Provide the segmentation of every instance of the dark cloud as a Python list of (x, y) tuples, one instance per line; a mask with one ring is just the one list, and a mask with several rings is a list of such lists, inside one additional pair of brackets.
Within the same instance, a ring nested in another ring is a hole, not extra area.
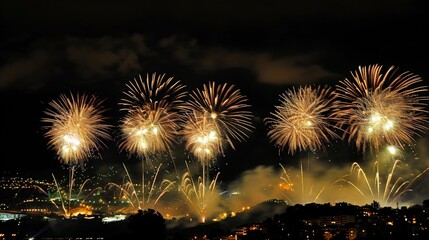
[[(167, 72), (191, 79), (205, 79), (217, 72), (238, 69), (253, 76), (260, 83), (276, 85), (323, 83), (331, 83), (340, 79), (361, 64), (395, 64), (427, 77), (426, 65), (418, 60), (427, 55), (427, 48), (422, 49), (427, 39), (423, 34), (428, 25), (424, 21), (423, 1), (336, 1), (323, 2), (303, 1), (269, 1), (265, 3), (258, 1), (221, 1), (211, 2), (189, 1), (185, 3), (166, 1), (126, 1), (119, 3), (115, 1), (31, 1), (24, 4), (20, 1), (10, 1), (2, 3), (0, 23), (4, 32), (0, 46), (3, 53), (0, 67), (1, 87), (12, 86), (16, 80), (38, 89), (52, 78), (90, 83), (110, 79), (129, 79), (142, 72)], [(21, 33), (27, 40), (20, 44), (10, 40)], [(28, 74), (32, 74), (31, 82), (22, 81)], [(27, 65), (26, 69), (16, 71), (21, 64)], [(15, 57), (20, 49), (27, 49)]]
[(0, 67), (0, 89), (9, 88), (27, 88), (36, 89), (40, 88), (44, 84), (39, 84), (32, 79), (42, 76), (46, 76), (45, 67), (50, 63), (50, 57), (47, 53), (42, 50), (36, 50), (29, 55), (20, 59), (8, 62), (4, 65)]
[(52, 83), (60, 81), (64, 83), (68, 81), (88, 84), (106, 80), (107, 79), (112, 80), (119, 76), (127, 76), (140, 73), (142, 69), (142, 62), (140, 58), (145, 58), (146, 54), (150, 55), (149, 51), (145, 43), (142, 35), (136, 34), (119, 37), (106, 36), (89, 38), (67, 37), (50, 39), (42, 38), (33, 42), (30, 48), (17, 56), (14, 56), (8, 59), (4, 57), (5, 64), (0, 65), (0, 89), (16, 88), (17, 89), (25, 89), (33, 91), (48, 86), (53, 87)]
[(20, 86), (27, 88), (37, 89), (49, 82), (58, 79), (90, 83), (109, 79), (113, 81), (115, 77), (134, 76), (150, 69), (154, 62), (159, 63), (160, 66), (177, 66), (173, 68), (185, 67), (194, 71), (193, 75), (204, 73), (213, 73), (229, 69), (241, 69), (248, 72), (252, 72), (259, 82), (272, 85), (311, 84), (327, 78), (334, 79), (338, 78), (337, 74), (324, 68), (319, 63), (319, 57), (317, 52), (300, 55), (291, 55), (275, 56), (268, 48), (250, 52), (239, 50), (233, 50), (221, 47), (203, 46), (194, 38), (178, 38), (174, 35), (147, 44), (143, 35), (135, 33), (131, 35), (94, 37), (90, 38), (68, 37), (53, 40), (47, 39), (40, 39), (34, 43), (34, 47), (14, 61), (9, 61), (4, 65), (0, 67), (1, 88), (6, 88), (10, 86)]
[(211, 72), (221, 71), (225, 69), (229, 69), (240, 68), (254, 73), (258, 81), (265, 84), (282, 85), (288, 85), (296, 84), (300, 85), (316, 83), (322, 79), (329, 78), (335, 79), (339, 77), (338, 75), (325, 69), (318, 63), (319, 59), (319, 52), (307, 53), (304, 55), (293, 55), (275, 56), (269, 48), (251, 52), (218, 47), (199, 46), (196, 39), (187, 40), (182, 42), (174, 36), (160, 40), (160, 45), (164, 48), (168, 48), (172, 57), (181, 63), (187, 65), (196, 71)]
[[(139, 72), (141, 69), (137, 52), (142, 45), (130, 46), (130, 43), (134, 43), (128, 37), (126, 38), (117, 39), (109, 37), (105, 37), (98, 39), (91, 39), (89, 44), (85, 40), (74, 38), (69, 40), (70, 44), (69, 43), (66, 50), (67, 54), (67, 60), (76, 67), (77, 75), (85, 78), (96, 77), (99, 75), (107, 75), (115, 73), (123, 74), (127, 74), (131, 72)], [(137, 51), (133, 50), (137, 47)]]

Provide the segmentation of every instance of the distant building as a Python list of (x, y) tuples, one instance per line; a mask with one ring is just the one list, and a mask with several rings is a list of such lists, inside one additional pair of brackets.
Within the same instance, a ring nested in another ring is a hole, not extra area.
[(10, 220), (17, 219), (27, 216), (27, 214), (20, 213), (6, 212), (0, 212), (0, 221), (6, 221)]

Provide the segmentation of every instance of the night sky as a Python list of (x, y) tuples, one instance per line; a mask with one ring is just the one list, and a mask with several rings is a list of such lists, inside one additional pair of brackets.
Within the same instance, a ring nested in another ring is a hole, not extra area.
[[(421, 76), (429, 84), (428, 8), (423, 0), (299, 1), (189, 1), (125, 1), (99, 0), (91, 1), (76, 0), (72, 1), (1, 1), (0, 6), (0, 96), (1, 170), (17, 170), (38, 173), (49, 173), (62, 166), (51, 150), (47, 149), (47, 140), (43, 138), (40, 120), (49, 101), (71, 91), (92, 93), (105, 100), (111, 124), (117, 125), (120, 115), (118, 104), (127, 83), (140, 74), (164, 73), (185, 84), (189, 92), (211, 81), (235, 84), (249, 100), (254, 116), (255, 130), (246, 142), (236, 144), (236, 150), (228, 149), (223, 157), (218, 158), (218, 167), (223, 179), (233, 179), (236, 174), (259, 165), (276, 165), (280, 162), (291, 163), (295, 157), (279, 151), (269, 142), (263, 121), (279, 102), (278, 95), (293, 86), (309, 84), (334, 86), (340, 79), (351, 78), (350, 71), (357, 70), (358, 65), (380, 64), (387, 68), (394, 64), (401, 72), (408, 71)], [(334, 164), (349, 164), (359, 157), (346, 143), (336, 143), (327, 151), (321, 154), (321, 160)], [(119, 164), (124, 161), (138, 162), (118, 153), (117, 144), (113, 141), (101, 152), (102, 164)], [(183, 152), (181, 146), (176, 146), (174, 153)]]

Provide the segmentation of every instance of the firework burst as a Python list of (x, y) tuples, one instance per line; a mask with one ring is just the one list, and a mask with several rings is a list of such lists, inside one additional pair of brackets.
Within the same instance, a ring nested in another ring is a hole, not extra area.
[(429, 99), (428, 97), (420, 94), (427, 92), (427, 87), (418, 85), (423, 81), (420, 77), (409, 72), (398, 74), (393, 66), (383, 73), (381, 65), (372, 65), (365, 67), (359, 67), (358, 71), (352, 72), (353, 80), (346, 79), (337, 84), (335, 109), (334, 114), (339, 120), (337, 126), (344, 129), (343, 139), (348, 138), (349, 144), (354, 140), (358, 150), (366, 151), (367, 147), (375, 151), (386, 145), (395, 145), (403, 148), (408, 144), (414, 143), (414, 137), (420, 133), (425, 132), (428, 128), (428, 120), (425, 108)]
[(219, 135), (219, 132), (213, 122), (208, 120), (208, 118), (203, 115), (198, 115), (197, 111), (192, 113), (187, 113), (187, 124), (183, 126), (182, 134), (186, 137), (186, 141), (185, 148), (191, 151), (200, 161), (204, 163), (208, 162), (222, 152), (222, 140)]
[(179, 122), (182, 118), (180, 113), (183, 108), (183, 99), (186, 95), (183, 84), (182, 86), (179, 81), (174, 82), (172, 77), (164, 79), (165, 73), (157, 76), (155, 72), (150, 79), (149, 74), (144, 81), (141, 76), (125, 86), (129, 89), (123, 93), (127, 96), (120, 102), (121, 110), (126, 111), (126, 116), (121, 120), (122, 136), (122, 140), (119, 147), (131, 153), (136, 153), (140, 155), (152, 154), (157, 152), (168, 151), (178, 135)]
[(265, 119), (265, 123), (269, 126), (268, 136), (270, 139), (280, 151), (287, 147), (288, 153), (293, 154), (297, 151), (309, 150), (314, 151), (322, 149), (325, 143), (330, 141), (330, 138), (338, 138), (337, 134), (332, 130), (333, 126), (330, 122), (333, 118), (330, 113), (331, 105), (333, 101), (331, 88), (323, 88), (319, 87), (315, 89), (309, 86), (299, 87), (298, 90), (294, 88), (280, 95), (281, 104), (276, 107), (276, 111), (269, 117)]
[(83, 94), (79, 94), (67, 96), (63, 94), (56, 100), (49, 102), (49, 106), (45, 112), (46, 117), (42, 118), (42, 122), (49, 124), (48, 129), (45, 135), (49, 140), (49, 145), (53, 148), (64, 163), (70, 165), (74, 165), (83, 162), (92, 156), (92, 150), (98, 151), (101, 145), (105, 146), (102, 140), (110, 139), (109, 131), (111, 126), (105, 123), (104, 111), (101, 106), (102, 101), (98, 101), (96, 97)]
[(203, 85), (203, 90), (198, 89), (192, 92), (189, 104), (190, 111), (186, 114), (187, 118), (183, 133), (187, 148), (202, 161), (223, 153), (225, 147), (228, 145), (235, 150), (233, 140), (244, 141), (249, 135), (254, 127), (251, 122), (252, 120), (252, 113), (247, 109), (251, 106), (247, 102), (247, 98), (241, 94), (240, 90), (236, 89), (234, 85), (222, 84), (217, 85), (215, 82), (211, 82), (207, 85)]

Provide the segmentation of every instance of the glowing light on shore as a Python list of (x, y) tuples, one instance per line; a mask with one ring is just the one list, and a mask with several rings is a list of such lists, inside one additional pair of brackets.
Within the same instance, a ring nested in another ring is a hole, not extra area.
[(353, 80), (345, 79), (339, 83), (335, 94), (337, 100), (335, 104), (334, 114), (338, 119), (337, 126), (344, 129), (343, 139), (348, 139), (350, 144), (353, 140), (358, 150), (366, 151), (368, 147), (372, 150), (377, 151), (382, 147), (392, 144), (401, 148), (414, 142), (414, 137), (428, 130), (428, 120), (425, 108), (429, 99), (426, 93), (427, 87), (421, 85), (422, 81), (421, 77), (408, 72), (396, 74), (396, 70), (392, 65), (388, 70), (383, 72), (382, 65), (368, 65), (370, 66), (359, 67), (358, 71), (352, 72)]

